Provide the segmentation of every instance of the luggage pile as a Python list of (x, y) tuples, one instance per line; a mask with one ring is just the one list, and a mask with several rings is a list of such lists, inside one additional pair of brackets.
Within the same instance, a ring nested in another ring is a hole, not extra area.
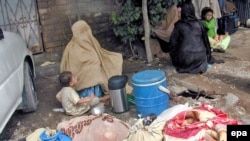
[(229, 0), (219, 0), (219, 3), (221, 11), (222, 17), (217, 19), (219, 20), (217, 22), (218, 24), (218, 28), (224, 31), (230, 33), (228, 34), (232, 34), (237, 31), (239, 26), (240, 26), (240, 19), (238, 15), (238, 11), (233, 1)]

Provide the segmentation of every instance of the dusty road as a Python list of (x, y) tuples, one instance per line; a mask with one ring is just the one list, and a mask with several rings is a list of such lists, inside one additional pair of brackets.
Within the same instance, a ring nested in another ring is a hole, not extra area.
[[(124, 60), (124, 69), (123, 73), (129, 76), (129, 79), (135, 73), (142, 70), (151, 69), (160, 69), (166, 71), (169, 87), (173, 89), (174, 86), (182, 86), (187, 87), (191, 86), (205, 91), (212, 96), (219, 96), (220, 101), (215, 102), (215, 106), (224, 108), (227, 103), (224, 97), (231, 93), (238, 98), (237, 103), (231, 107), (225, 109), (231, 116), (243, 120), (246, 124), (250, 124), (250, 107), (248, 106), (250, 102), (250, 33), (250, 29), (240, 28), (236, 33), (232, 35), (232, 41), (228, 50), (224, 53), (214, 53), (215, 58), (225, 60), (225, 63), (221, 64), (214, 64), (204, 75), (177, 74), (167, 53), (166, 58), (155, 59), (151, 66), (147, 65), (141, 60), (133, 60), (135, 61)], [(37, 76), (35, 81), (37, 90), (37, 93), (39, 101), (38, 109), (35, 113), (24, 114), (17, 110), (0, 136), (0, 141), (15, 140), (21, 140), (31, 133), (36, 129), (43, 127), (49, 127), (53, 130), (59, 122), (63, 120), (67, 120), (73, 117), (66, 116), (62, 113), (53, 111), (54, 108), (61, 108), (60, 104), (55, 99), (55, 95), (60, 88), (60, 86), (57, 79), (59, 71), (59, 63), (57, 60), (55, 64), (42, 67), (39, 65), (43, 62), (38, 62), (36, 66)], [(131, 108), (130, 112), (120, 115), (115, 115), (122, 120), (126, 120), (134, 114), (133, 108)], [(186, 102), (185, 100), (171, 99), (171, 104), (174, 104)]]

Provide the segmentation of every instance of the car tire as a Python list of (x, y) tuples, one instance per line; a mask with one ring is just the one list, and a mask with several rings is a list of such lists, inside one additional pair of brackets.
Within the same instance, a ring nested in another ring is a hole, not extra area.
[(37, 110), (37, 96), (36, 94), (34, 82), (32, 73), (28, 62), (25, 61), (24, 64), (24, 81), (23, 98), (23, 107), (22, 111), (25, 112), (32, 112)]

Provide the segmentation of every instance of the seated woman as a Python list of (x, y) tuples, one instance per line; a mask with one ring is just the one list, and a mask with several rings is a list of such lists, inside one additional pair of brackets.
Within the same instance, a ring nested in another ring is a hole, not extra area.
[(208, 39), (207, 35), (202, 24), (195, 16), (195, 10), (193, 5), (191, 1), (187, 1), (181, 5), (181, 19), (177, 22), (176, 23), (173, 31), (170, 38), (170, 43), (171, 47), (170, 50), (170, 54), (172, 61), (173, 64), (176, 68), (177, 72), (182, 73), (202, 73), (206, 72), (208, 64), (214, 63), (212, 61), (211, 50)]
[(169, 40), (172, 32), (174, 28), (174, 24), (180, 19), (180, 4), (177, 5), (173, 4), (167, 11), (164, 19), (162, 20), (160, 25), (156, 26), (154, 31), (157, 38), (161, 46), (162, 51), (165, 52), (169, 52)]
[(78, 79), (78, 83), (74, 87), (79, 93), (80, 97), (84, 97), (88, 96), (92, 93), (99, 97), (103, 94), (108, 94), (108, 79), (112, 76), (117, 75), (121, 75), (122, 71), (122, 64), (123, 62), (122, 55), (118, 53), (108, 51), (102, 48), (98, 41), (92, 34), (90, 27), (85, 21), (81, 20), (73, 23), (72, 29), (73, 37), (67, 45), (63, 53), (63, 54), (60, 66), (60, 72), (65, 71), (70, 71), (75, 74)]
[(213, 16), (213, 11), (212, 9), (208, 7), (204, 7), (202, 10), (201, 14), (202, 18), (202, 22), (205, 27), (207, 31), (207, 33), (209, 40), (211, 48), (214, 49), (220, 50), (224, 52), (227, 48), (230, 42), (231, 38), (228, 34), (229, 33), (224, 33), (226, 32), (220, 29), (215, 29), (217, 28), (217, 24), (216, 20)]

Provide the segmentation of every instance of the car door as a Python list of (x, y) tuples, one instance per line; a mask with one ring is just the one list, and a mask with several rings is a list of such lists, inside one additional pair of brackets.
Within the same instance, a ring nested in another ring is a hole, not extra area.
[(17, 47), (20, 46), (26, 46), (21, 42), (20, 42), (18, 37), (16, 34), (8, 32), (4, 32), (4, 39), (0, 39), (0, 98), (0, 108), (1, 106), (0, 115), (0, 131), (7, 122), (17, 107), (21, 102), (22, 98), (23, 80), (23, 69), (22, 65), (23, 57), (22, 59), (23, 53), (22, 48)]

